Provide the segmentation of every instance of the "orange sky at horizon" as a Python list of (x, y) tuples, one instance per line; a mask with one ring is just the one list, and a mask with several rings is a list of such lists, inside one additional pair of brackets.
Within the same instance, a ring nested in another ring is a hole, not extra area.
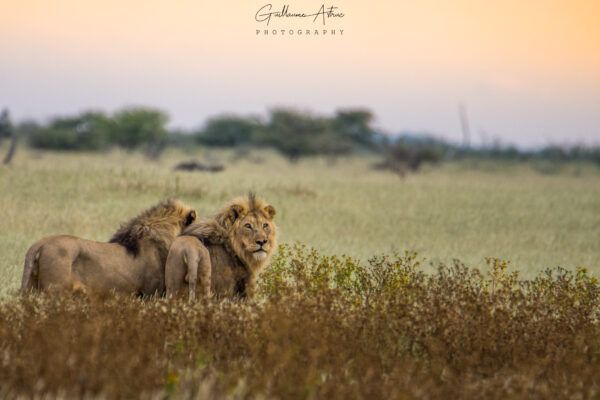
[[(453, 139), (460, 135), (456, 112), (458, 102), (466, 103), (475, 129), (526, 145), (553, 140), (600, 141), (600, 47), (600, 0), (456, 1), (412, 0), (367, 3), (359, 0), (271, 2), (275, 10), (288, 3), (293, 12), (315, 11), (323, 4), (333, 4), (346, 14), (342, 19), (328, 21), (327, 29), (344, 29), (343, 37), (259, 36), (254, 32), (265, 27), (253, 19), (257, 9), (270, 1), (222, 1), (217, 4), (198, 0), (89, 0), (24, 0), (16, 2), (0, 1), (0, 107), (9, 107), (15, 117), (46, 117), (77, 112), (87, 108), (114, 109), (131, 103), (157, 106), (170, 111), (174, 125), (190, 127), (201, 123), (206, 117), (220, 112), (261, 113), (275, 105), (289, 105), (326, 113), (340, 106), (367, 106), (378, 115), (378, 124), (387, 131), (428, 130)], [(312, 29), (315, 25), (304, 19), (271, 20), (269, 29)]]

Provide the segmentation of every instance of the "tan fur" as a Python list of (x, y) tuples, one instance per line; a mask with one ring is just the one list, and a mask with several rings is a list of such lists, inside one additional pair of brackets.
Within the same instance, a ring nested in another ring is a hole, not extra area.
[[(276, 246), (277, 228), (273, 221), (276, 212), (274, 208), (252, 194), (247, 197), (238, 198), (228, 203), (216, 214), (198, 221), (187, 227), (171, 246), (165, 269), (167, 296), (179, 296), (185, 293), (185, 284), (188, 283), (188, 292), (192, 299), (194, 295), (196, 281), (192, 282), (194, 275), (201, 281), (203, 295), (212, 292), (218, 297), (229, 297), (233, 296), (252, 297), (254, 293), (255, 280), (259, 272), (269, 261)], [(193, 270), (200, 271), (194, 274)], [(188, 276), (187, 282), (184, 276)]]
[(137, 217), (122, 225), (108, 243), (90, 241), (73, 236), (61, 235), (46, 237), (32, 245), (26, 255), (21, 288), (21, 292), (37, 291), (54, 292), (63, 291), (85, 293), (89, 295), (104, 294), (112, 291), (142, 295), (162, 294), (165, 288), (164, 279), (164, 267), (169, 247), (176, 236), (196, 219), (196, 212), (177, 200), (169, 200), (147, 210)]
[(190, 300), (194, 299), (196, 295), (196, 286), (199, 280), (201, 287), (201, 295), (206, 296), (210, 295), (211, 264), (209, 251), (196, 236), (180, 236), (175, 239), (170, 248), (166, 262), (165, 273), (165, 282), (168, 297), (178, 296), (182, 298), (185, 293), (185, 283), (188, 283), (188, 295)]

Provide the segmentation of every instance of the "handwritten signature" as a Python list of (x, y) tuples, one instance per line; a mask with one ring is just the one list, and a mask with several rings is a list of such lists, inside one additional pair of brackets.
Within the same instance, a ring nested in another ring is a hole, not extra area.
[(267, 27), (268, 26), (272, 18), (313, 18), (313, 24), (320, 17), (324, 26), (329, 18), (343, 18), (345, 13), (338, 11), (338, 7), (331, 5), (333, 6), (326, 7), (323, 3), (317, 12), (313, 13), (295, 12), (291, 12), (288, 5), (284, 5), (280, 11), (272, 11), (273, 7), (272, 4), (267, 4), (258, 9), (254, 19), (258, 22), (266, 22)]

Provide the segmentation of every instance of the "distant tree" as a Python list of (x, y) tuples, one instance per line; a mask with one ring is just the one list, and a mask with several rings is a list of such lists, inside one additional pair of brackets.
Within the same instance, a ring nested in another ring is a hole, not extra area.
[(113, 135), (116, 128), (114, 120), (102, 112), (87, 112), (81, 115), (79, 125), (75, 128), (78, 135), (79, 146), (84, 149), (89, 150), (102, 150), (114, 145)]
[(338, 110), (332, 121), (332, 128), (343, 137), (350, 140), (356, 144), (368, 147), (374, 147), (376, 143), (376, 132), (371, 126), (374, 116), (371, 111), (364, 109), (349, 109), (345, 110)]
[(316, 116), (290, 109), (280, 109), (271, 110), (270, 120), (266, 128), (265, 142), (272, 145), (293, 162), (297, 161), (300, 156), (317, 154), (336, 155), (348, 153), (352, 148), (349, 142), (335, 134), (330, 119)]
[(77, 137), (75, 132), (71, 130), (61, 129), (57, 129), (50, 126), (43, 126), (33, 132), (29, 137), (29, 144), (32, 148), (52, 150), (78, 150)]
[(113, 132), (113, 141), (125, 149), (132, 150), (140, 147), (145, 154), (151, 158), (157, 158), (165, 148), (168, 140), (168, 133), (166, 126), (169, 118), (167, 114), (159, 110), (144, 108), (127, 108), (115, 114), (113, 118), (115, 124), (115, 128)]
[(37, 127), (33, 124), (22, 126), (20, 129), (29, 130), (29, 142), (32, 147), (37, 148), (60, 150), (100, 150), (108, 148), (112, 144), (115, 127), (114, 121), (103, 113), (99, 112), (86, 112), (78, 116), (72, 117), (61, 117), (53, 119), (47, 127)]
[(250, 145), (257, 144), (260, 130), (263, 128), (261, 124), (257, 119), (251, 118), (247, 118), (231, 115), (223, 115), (208, 120), (204, 128), (196, 136), (199, 142), (209, 146), (236, 147), (244, 145)]

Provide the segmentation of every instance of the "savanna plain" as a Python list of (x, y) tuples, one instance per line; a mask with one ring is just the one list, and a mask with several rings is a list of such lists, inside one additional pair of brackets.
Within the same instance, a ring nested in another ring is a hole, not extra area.
[[(375, 157), (305, 158), (293, 164), (271, 152), (256, 152), (238, 158), (231, 152), (170, 150), (155, 162), (138, 154), (115, 151), (102, 154), (60, 153), (20, 150), (11, 164), (0, 168), (0, 397), (123, 398), (588, 398), (599, 397), (600, 349), (600, 288), (595, 277), (600, 273), (600, 168), (586, 164), (549, 165), (467, 160), (430, 166), (404, 177), (372, 168)], [(253, 190), (276, 208), (281, 248), (261, 277), (257, 298), (248, 301), (205, 299), (193, 302), (110, 296), (100, 302), (78, 297), (17, 296), (26, 248), (41, 237), (61, 233), (106, 242), (122, 223), (164, 198), (177, 197), (197, 210), (199, 216), (211, 214), (225, 202)], [(217, 160), (227, 167), (219, 173), (173, 171), (174, 164), (189, 159)]]

